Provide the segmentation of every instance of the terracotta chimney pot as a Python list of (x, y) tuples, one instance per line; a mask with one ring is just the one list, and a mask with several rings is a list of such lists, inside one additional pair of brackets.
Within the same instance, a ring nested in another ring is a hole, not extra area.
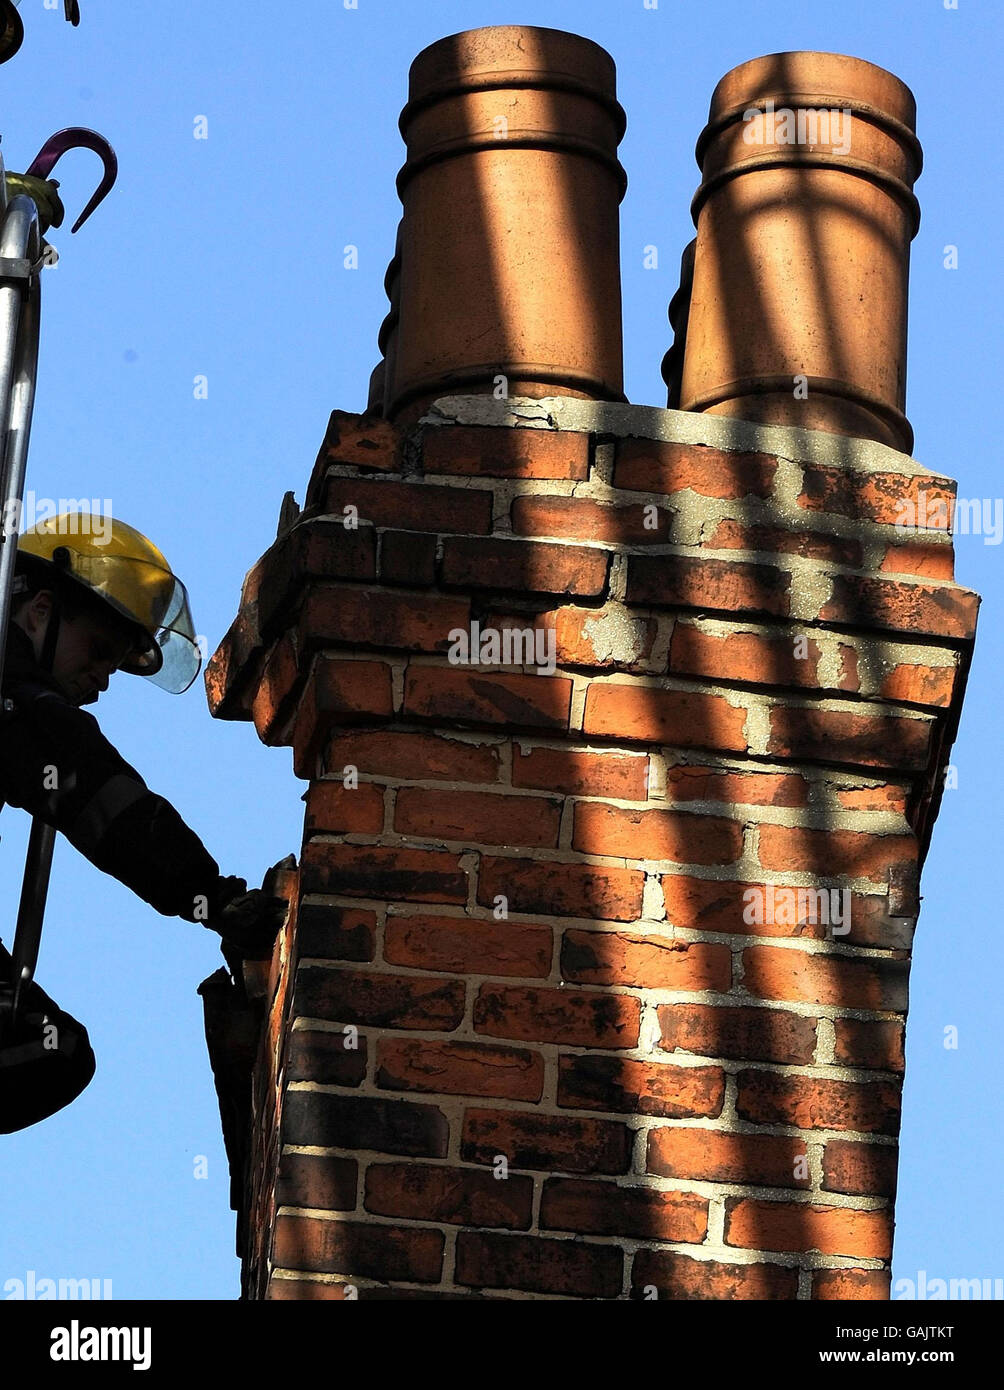
[(703, 179), (693, 203), (697, 242), (679, 401), (681, 408), (875, 439), (909, 453), (914, 437), (904, 413), (909, 245), (919, 226), (919, 207), (911, 189), (923, 162), (915, 128), (915, 100), (907, 87), (889, 72), (860, 59), (828, 53), (794, 52), (762, 57), (740, 65), (722, 78), (712, 97), (709, 121), (696, 146)]
[(614, 62), (598, 45), (574, 34), (526, 26), (501, 26), (468, 31), (439, 41), (421, 52), (410, 68), (410, 97), (399, 122), (409, 153), (397, 181), (404, 208), (400, 246), (398, 313), (387, 350), (385, 413), (391, 418), (414, 417), (438, 395), (503, 390), (510, 395), (560, 395), (623, 400), (619, 260), (619, 203), (627, 182), (616, 153), (626, 120), (616, 99)]

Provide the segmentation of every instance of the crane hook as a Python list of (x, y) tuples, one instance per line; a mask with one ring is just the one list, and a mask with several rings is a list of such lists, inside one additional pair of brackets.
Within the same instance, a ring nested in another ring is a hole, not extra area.
[(115, 152), (105, 138), (93, 130), (79, 127), (70, 127), (57, 132), (46, 141), (25, 173), (29, 176), (46, 179), (57, 161), (69, 150), (75, 148), (88, 148), (100, 156), (103, 163), (103, 174), (98, 187), (71, 228), (73, 234), (80, 228), (110, 191), (117, 177), (118, 165)]

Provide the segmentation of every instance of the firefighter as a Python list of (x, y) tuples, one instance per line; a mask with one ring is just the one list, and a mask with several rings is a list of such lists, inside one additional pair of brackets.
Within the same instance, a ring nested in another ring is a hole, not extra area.
[[(110, 517), (83, 512), (59, 514), (19, 537), (0, 706), (0, 808), (6, 801), (56, 828), (97, 867), (114, 876), (163, 914), (198, 922), (218, 932), (227, 961), (267, 954), (286, 912), (285, 901), (248, 888), (244, 879), (221, 875), (217, 862), (169, 802), (151, 790), (102, 733), (95, 718), (82, 707), (97, 700), (115, 670), (139, 675), (176, 694), (190, 687), (201, 665), (186, 592), (160, 551), (136, 529)], [(32, 983), (15, 1033), (0, 1033), (0, 1131), (9, 1132), (35, 1122), (73, 1100), (92, 1078), (95, 1063), (84, 1028)], [(10, 982), (10, 954), (0, 946), (0, 978)]]

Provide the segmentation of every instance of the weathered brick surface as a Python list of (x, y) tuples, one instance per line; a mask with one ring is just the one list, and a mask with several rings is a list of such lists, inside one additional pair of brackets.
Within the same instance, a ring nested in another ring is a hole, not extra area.
[(646, 1239), (701, 1243), (707, 1231), (707, 1200), (695, 1195), (619, 1186), (613, 1183), (555, 1178), (545, 1181), (541, 1202), (540, 1224), (543, 1229), (602, 1235), (623, 1235)]
[(860, 1255), (881, 1259), (888, 1258), (891, 1252), (891, 1221), (888, 1211), (858, 1210), (841, 1207), (826, 1207), (810, 1203), (777, 1203), (751, 1199), (730, 1202), (726, 1223), (726, 1244), (759, 1249), (806, 1251), (816, 1250), (829, 1255)]
[(533, 1190), (530, 1177), (515, 1175), (505, 1182), (499, 1182), (483, 1171), (416, 1164), (374, 1163), (367, 1168), (364, 1201), (366, 1211), (384, 1215), (478, 1227), (497, 1227), (518, 1230), (530, 1227)]
[[(309, 483), (305, 513), (246, 575), (241, 612), (209, 666), (206, 689), (218, 717), (249, 719), (264, 742), (293, 745), (295, 772), (308, 783), (293, 914), (271, 967), (253, 967), (267, 1001), (254, 1071), (243, 1288), (252, 1299), (880, 1299), (888, 1297), (909, 962), (932, 807), (954, 729), (978, 599), (952, 582), (952, 544), (936, 507), (953, 496), (948, 480), (856, 456), (773, 457), (769, 452), (646, 438), (592, 402), (583, 428), (452, 424), (398, 426), (335, 411)], [(448, 655), (473, 620), (483, 633), (517, 627), (554, 641), (554, 666), (469, 666)], [(793, 912), (753, 919), (749, 904), (789, 892)], [(819, 920), (810, 904), (844, 892), (842, 921)], [(915, 533), (893, 527), (924, 492), (927, 511)], [(534, 413), (537, 422), (575, 408), (570, 401)]]
[(381, 1039), (378, 1050), (376, 1084), (383, 1089), (495, 1097), (538, 1102), (543, 1091), (544, 1065), (540, 1054), (522, 1049), (463, 1042), (443, 1042), (421, 1039), (385, 1037)]
[(755, 1135), (717, 1132), (713, 1130), (665, 1126), (650, 1131), (646, 1163), (647, 1171), (664, 1177), (738, 1183), (783, 1188), (808, 1188), (811, 1181), (806, 1160), (807, 1148), (803, 1139), (782, 1135)]

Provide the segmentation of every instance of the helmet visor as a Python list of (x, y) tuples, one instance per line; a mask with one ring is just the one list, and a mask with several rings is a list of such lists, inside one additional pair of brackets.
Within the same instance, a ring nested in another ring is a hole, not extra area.
[(144, 676), (170, 693), (181, 693), (190, 687), (201, 667), (201, 652), (197, 641), (185, 586), (168, 570), (146, 561), (120, 555), (84, 555), (73, 551), (69, 573), (142, 631), (136, 649), (128, 654), (119, 669)]

